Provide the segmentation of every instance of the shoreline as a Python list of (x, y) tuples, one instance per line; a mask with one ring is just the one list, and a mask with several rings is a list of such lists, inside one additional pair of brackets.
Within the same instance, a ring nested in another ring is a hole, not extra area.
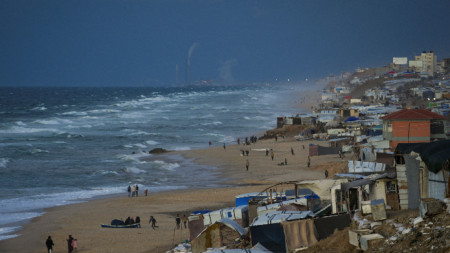
[[(148, 197), (141, 196), (137, 198), (128, 198), (125, 189), (123, 197), (119, 194), (103, 195), (78, 203), (44, 209), (44, 215), (33, 218), (14, 233), (19, 236), (0, 241), (0, 251), (5, 253), (10, 252), (26, 252), (33, 248), (35, 252), (46, 252), (44, 241), (50, 234), (55, 242), (55, 252), (67, 250), (66, 239), (70, 233), (79, 240), (79, 252), (124, 252), (132, 248), (131, 252), (165, 252), (181, 241), (189, 238), (189, 230), (173, 231), (175, 213), (189, 215), (190, 211), (207, 209), (214, 210), (234, 206), (234, 197), (239, 194), (260, 191), (273, 184), (285, 181), (323, 178), (323, 168), (315, 169), (306, 169), (307, 149), (302, 147), (316, 141), (305, 141), (299, 142), (291, 137), (284, 139), (280, 138), (277, 142), (272, 139), (259, 141), (255, 144), (247, 145), (228, 145), (225, 150), (221, 145), (202, 149), (170, 152), (175, 155), (180, 155), (186, 159), (191, 159), (194, 163), (218, 168), (217, 177), (225, 180), (212, 187), (194, 187), (186, 189), (166, 190), (155, 193), (150, 193)], [(141, 216), (142, 229), (120, 230), (100, 228), (101, 223), (108, 223), (113, 219), (121, 219), (125, 220), (127, 216)], [(303, 93), (302, 103), (294, 105), (306, 112), (316, 100), (312, 94), (320, 94), (320, 91), (309, 91), (310, 96)], [(147, 221), (149, 216), (154, 214), (158, 222), (159, 228), (153, 231)], [(274, 149), (275, 157), (273, 161), (262, 152), (257, 150), (267, 149)], [(334, 157), (323, 159), (312, 162), (314, 168), (314, 163), (323, 163), (335, 161)], [(248, 157), (241, 156), (241, 149), (248, 149), (250, 153)], [(249, 172), (245, 170), (245, 160), (250, 160)], [(291, 155), (289, 150), (295, 147), (295, 155)], [(289, 164), (282, 166), (277, 165), (287, 160)], [(148, 238), (155, 238), (155, 241), (148, 242)], [(175, 235), (180, 237), (175, 241)]]

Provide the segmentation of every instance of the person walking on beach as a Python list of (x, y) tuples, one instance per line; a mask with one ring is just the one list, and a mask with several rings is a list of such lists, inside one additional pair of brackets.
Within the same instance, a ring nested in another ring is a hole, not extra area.
[(310, 167), (310, 163), (311, 161), (310, 156), (308, 156), (307, 165), (308, 169)]
[(48, 252), (48, 253), (52, 253), (52, 251), (54, 244), (52, 239), (51, 236), (48, 236), (48, 237), (45, 244), (46, 244), (46, 245)]
[(149, 224), (150, 222), (152, 227), (155, 231), (156, 226), (157, 228), (156, 223), (156, 219), (152, 216), (150, 216)]
[(184, 216), (183, 214), (183, 220), (184, 228), (187, 229), (187, 225), (188, 219), (185, 214)]
[(226, 148), (226, 144), (224, 142), (223, 144), (223, 148), (225, 151)]
[(72, 235), (69, 235), (68, 240), (67, 238), (68, 248), (68, 253), (72, 253), (73, 249), (72, 243), (74, 238), (73, 239)]
[(138, 185), (136, 183), (136, 197), (138, 197), (138, 193), (139, 189)]
[(291, 148), (291, 154), (294, 155), (294, 151), (292, 147)]
[(325, 170), (325, 178), (328, 178), (329, 173), (328, 170)]
[(179, 229), (181, 228), (180, 223), (181, 225), (181, 217), (180, 219), (179, 214), (177, 214), (177, 216), (175, 220), (176, 220), (176, 228)]
[(270, 153), (272, 161), (274, 160), (274, 152), (272, 150), (271, 153)]
[(131, 197), (131, 187), (129, 184), (128, 189), (128, 197)]
[(248, 171), (249, 166), (249, 162), (247, 158), (246, 163), (246, 171)]

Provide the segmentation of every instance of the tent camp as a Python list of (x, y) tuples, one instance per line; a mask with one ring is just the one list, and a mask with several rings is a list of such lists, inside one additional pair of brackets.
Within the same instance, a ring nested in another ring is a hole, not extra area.
[(219, 248), (225, 246), (231, 249), (235, 244), (236, 240), (238, 240), (243, 236), (247, 235), (247, 229), (243, 228), (238, 224), (232, 220), (224, 218), (205, 228), (196, 238), (191, 241), (192, 252), (195, 253), (205, 252), (209, 248)]

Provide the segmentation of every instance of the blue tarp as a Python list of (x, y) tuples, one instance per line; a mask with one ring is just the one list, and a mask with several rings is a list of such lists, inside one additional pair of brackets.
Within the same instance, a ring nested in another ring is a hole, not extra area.
[(356, 121), (360, 119), (357, 117), (352, 116), (348, 118), (344, 121), (347, 122)]

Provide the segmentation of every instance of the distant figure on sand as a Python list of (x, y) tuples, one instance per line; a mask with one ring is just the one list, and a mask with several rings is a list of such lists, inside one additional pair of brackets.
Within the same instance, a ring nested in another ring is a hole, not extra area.
[(249, 166), (249, 162), (247, 158), (246, 163), (246, 170), (248, 171)]
[(328, 178), (328, 170), (325, 170), (325, 178)]
[(156, 219), (152, 216), (150, 216), (149, 224), (150, 222), (152, 227), (154, 230), (157, 226), (156, 225)]
[(73, 249), (72, 243), (74, 238), (70, 235), (69, 236), (67, 240), (68, 246), (68, 253), (72, 253)]
[(274, 160), (274, 152), (272, 150), (271, 153), (270, 153), (272, 161)]
[(177, 229), (180, 229), (181, 228), (180, 223), (181, 225), (181, 217), (180, 219), (179, 214), (177, 214), (176, 219), (176, 225)]
[(308, 156), (307, 165), (308, 169), (310, 166), (310, 161), (311, 163), (310, 156)]
[(76, 251), (77, 251), (77, 247), (78, 247), (77, 243), (77, 239), (73, 239), (72, 244), (73, 249)]
[(292, 147), (291, 148), (291, 154), (294, 155), (294, 151)]
[(128, 189), (128, 197), (132, 196), (131, 195), (131, 187), (129, 184)]
[(47, 240), (46, 241), (46, 245), (48, 252), (48, 253), (52, 253), (52, 249), (54, 245), (53, 241), (51, 237), (52, 236), (48, 236)]
[(186, 215), (183, 215), (183, 221), (185, 230), (187, 227), (188, 217), (187, 219)]
[(145, 189), (144, 192), (145, 196), (149, 195), (148, 194), (148, 189)]
[(225, 151), (226, 148), (226, 144), (224, 142), (223, 144), (223, 148)]

